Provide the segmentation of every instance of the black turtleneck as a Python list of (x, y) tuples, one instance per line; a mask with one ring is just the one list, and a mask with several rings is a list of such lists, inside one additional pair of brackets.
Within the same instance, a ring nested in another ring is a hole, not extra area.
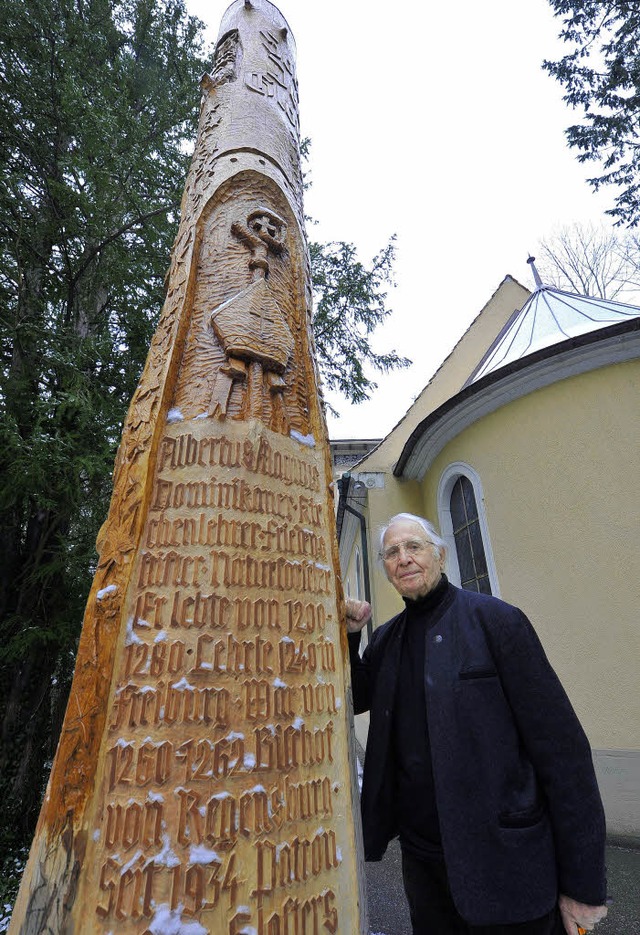
[(394, 707), (393, 735), (395, 739), (395, 755), (398, 820), (401, 846), (418, 857), (425, 857), (441, 851), (441, 841), (432, 770), (432, 762), (426, 709), (425, 678), (426, 653), (428, 649), (427, 631), (437, 622), (447, 604), (446, 598), (450, 590), (444, 574), (436, 587), (424, 597), (416, 600), (405, 599), (406, 613), (398, 682)]

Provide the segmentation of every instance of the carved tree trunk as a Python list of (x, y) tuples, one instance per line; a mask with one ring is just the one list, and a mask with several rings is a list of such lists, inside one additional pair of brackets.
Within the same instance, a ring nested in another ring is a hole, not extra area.
[(205, 78), (198, 139), (186, 186), (163, 314), (127, 418), (115, 467), (111, 509), (98, 541), (100, 560), (88, 602), (69, 704), (33, 847), (9, 931), (154, 935), (170, 929), (196, 935), (275, 935), (328, 932), (350, 935), (367, 932), (359, 857), (358, 796), (351, 756), (351, 707), (333, 505), (329, 447), (319, 395), (310, 326), (311, 295), (303, 216), (294, 45), (285, 20), (268, 0), (236, 0), (223, 18), (213, 74)]

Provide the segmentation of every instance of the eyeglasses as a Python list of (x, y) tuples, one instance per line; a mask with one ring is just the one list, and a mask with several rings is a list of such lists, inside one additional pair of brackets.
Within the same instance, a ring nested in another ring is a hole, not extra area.
[(394, 562), (399, 560), (401, 553), (403, 548), (405, 552), (409, 557), (415, 557), (426, 551), (429, 546), (433, 547), (434, 543), (428, 540), (409, 539), (381, 551), (380, 556), (384, 562)]

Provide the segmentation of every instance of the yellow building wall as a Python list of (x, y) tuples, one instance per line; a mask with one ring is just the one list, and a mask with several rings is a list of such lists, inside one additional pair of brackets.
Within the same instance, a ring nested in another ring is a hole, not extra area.
[(488, 525), (502, 599), (520, 606), (531, 619), (595, 749), (640, 750), (640, 637), (638, 587), (640, 548), (638, 533), (638, 453), (640, 449), (640, 418), (639, 414), (640, 364), (633, 360), (567, 379), (515, 401), (478, 421), (446, 446), (436, 459), (422, 483), (424, 514), (437, 521), (437, 487), (443, 471), (453, 461), (467, 462), (482, 479)]
[[(594, 759), (611, 838), (640, 844), (640, 638), (638, 570), (640, 566), (638, 466), (640, 447), (640, 361), (629, 361), (566, 379), (509, 403), (467, 428), (442, 450), (421, 482), (395, 479), (391, 471), (410, 433), (402, 421), (380, 447), (355, 469), (384, 475), (384, 487), (369, 490), (365, 509), (371, 561), (371, 582), (375, 624), (380, 625), (403, 608), (376, 561), (379, 526), (397, 512), (422, 514), (438, 525), (438, 486), (444, 470), (454, 462), (464, 462), (476, 471), (482, 481), (485, 516), (498, 578), (499, 596), (523, 609), (531, 619), (585, 729), (594, 752)], [(356, 717), (358, 739), (365, 746), (369, 716)]]

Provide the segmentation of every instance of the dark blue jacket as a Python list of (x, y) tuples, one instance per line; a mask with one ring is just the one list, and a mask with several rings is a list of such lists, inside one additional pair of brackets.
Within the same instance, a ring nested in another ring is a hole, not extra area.
[[(604, 858), (605, 822), (588, 740), (530, 622), (520, 610), (495, 598), (449, 586), (438, 621), (425, 632), (428, 641), (425, 669), (426, 706), (437, 804), (445, 859), (453, 898), (460, 914), (472, 925), (513, 924), (541, 917), (552, 909), (560, 892), (586, 904), (601, 905), (606, 897)], [(405, 617), (403, 612), (375, 631), (361, 659), (358, 653), (359, 634), (349, 637), (355, 713), (370, 710), (370, 724), (363, 779), (362, 808), (366, 860), (380, 860), (390, 839), (395, 836), (393, 743), (391, 732)]]

